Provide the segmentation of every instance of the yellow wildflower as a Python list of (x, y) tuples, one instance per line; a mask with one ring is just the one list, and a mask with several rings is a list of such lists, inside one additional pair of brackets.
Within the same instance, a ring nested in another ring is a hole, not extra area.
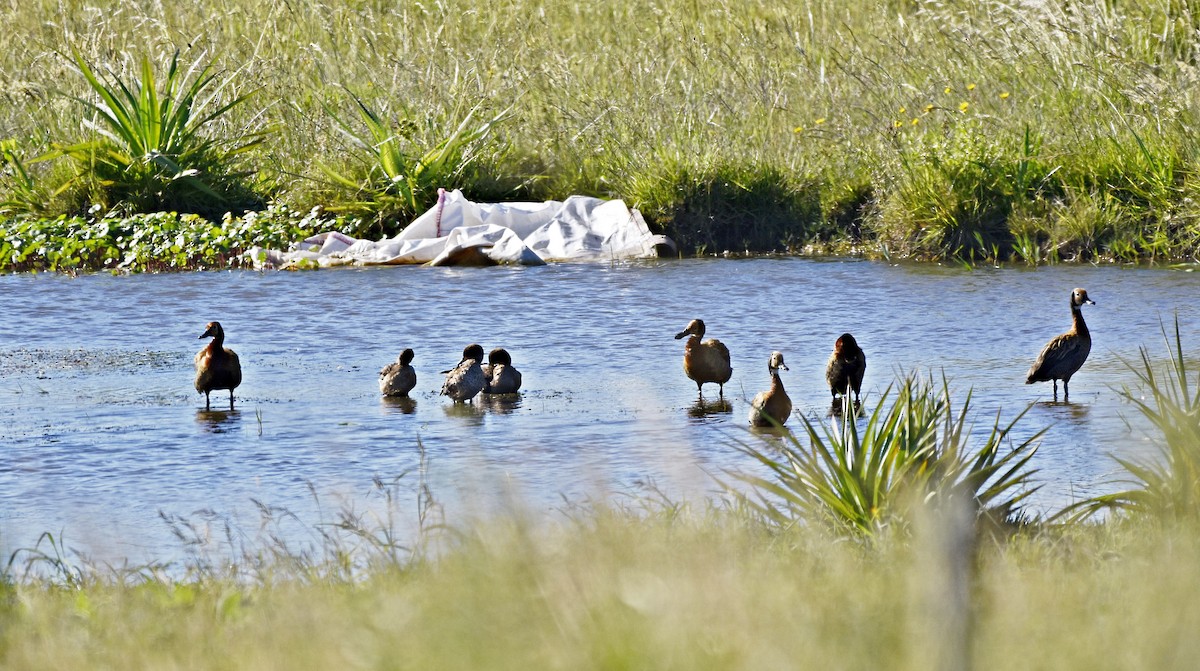
[(1002, 100), (1007, 99), (1009, 99), (1008, 98), (1010, 94), (1006, 91), (1001, 93), (1000, 92), (999, 96)]
[(927, 113), (931, 112), (934, 108), (934, 104), (927, 104), (924, 109), (924, 112)]
[(944, 93), (949, 94), (952, 92), (952, 88), (948, 86), (944, 89)]
[(972, 91), (976, 88), (976, 84), (972, 83), (967, 86), (967, 91)]
[(899, 128), (903, 126), (903, 122), (899, 120), (895, 120), (893, 124), (894, 129), (895, 128)]
[(899, 113), (902, 114), (903, 114), (906, 112), (906, 108), (903, 106), (902, 105), (899, 109)]
[(805, 130), (803, 126), (796, 126), (793, 130), (794, 133), (801, 133)]
[(820, 125), (825, 123), (826, 119), (825, 117), (823, 117), (816, 119), (815, 122), (816, 125)]
[(965, 102), (961, 102), (959, 106), (960, 112), (964, 113), (968, 110), (969, 106), (968, 102), (963, 101)]
[(911, 119), (911, 125), (915, 126), (920, 124), (920, 119), (915, 117)]

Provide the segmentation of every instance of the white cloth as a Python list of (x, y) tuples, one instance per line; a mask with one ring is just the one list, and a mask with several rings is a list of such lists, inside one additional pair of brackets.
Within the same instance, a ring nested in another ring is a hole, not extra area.
[(488, 263), (538, 265), (555, 261), (588, 261), (656, 257), (659, 245), (674, 249), (674, 243), (665, 236), (652, 234), (638, 210), (628, 208), (622, 200), (604, 200), (583, 196), (571, 196), (565, 201), (494, 203), (475, 203), (466, 199), (458, 189), (450, 192), (439, 191), (439, 203), (413, 221), (399, 235), (377, 241), (361, 240), (336, 232), (323, 233), (291, 245), (289, 251), (267, 250), (255, 246), (248, 253), (255, 267), (286, 267), (303, 263), (315, 263), (319, 266), (405, 264), (453, 265), (459, 263)]

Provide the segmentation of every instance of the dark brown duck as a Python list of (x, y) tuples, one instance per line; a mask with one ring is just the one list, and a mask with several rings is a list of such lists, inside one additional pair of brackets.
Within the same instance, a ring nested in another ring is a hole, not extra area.
[(826, 368), (826, 378), (834, 399), (853, 391), (856, 405), (860, 403), (860, 396), (862, 381), (865, 373), (866, 363), (865, 354), (851, 333), (844, 333), (838, 338)]
[(196, 372), (194, 384), (196, 390), (206, 396), (206, 410), (210, 409), (210, 393), (215, 390), (228, 389), (230, 393), (230, 411), (234, 406), (233, 390), (242, 382), (242, 373), (238, 355), (232, 350), (223, 346), (224, 340), (223, 328), (219, 322), (214, 321), (207, 324), (206, 329), (198, 338), (212, 337), (212, 341), (195, 355), (194, 361)]

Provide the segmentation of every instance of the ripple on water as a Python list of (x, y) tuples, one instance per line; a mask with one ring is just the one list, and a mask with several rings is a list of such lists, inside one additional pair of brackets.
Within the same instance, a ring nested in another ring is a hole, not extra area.
[[(306, 524), (328, 519), (344, 501), (367, 507), (377, 478), (415, 482), (424, 456), (427, 482), (450, 514), (504, 504), (513, 489), (537, 508), (556, 508), (566, 498), (659, 488), (678, 496), (708, 496), (715, 488), (712, 475), (754, 467), (736, 447), (742, 441), (782, 439), (747, 428), (748, 399), (768, 382), (765, 360), (772, 350), (783, 351), (791, 369), (782, 376), (798, 413), (825, 422), (831, 405), (823, 368), (837, 335), (852, 331), (869, 357), (863, 399), (870, 410), (898, 373), (917, 370), (947, 375), (960, 398), (972, 389), (977, 431), (985, 430), (998, 410), (1008, 419), (1035, 402), (1019, 426), (1018, 439), (1049, 426), (1033, 464), (1043, 484), (1033, 504), (1047, 510), (1111, 486), (1114, 454), (1144, 454), (1148, 448), (1142, 421), (1116, 390), (1137, 383), (1121, 360), (1137, 360), (1139, 345), (1161, 353), (1161, 323), (1179, 316), (1185, 343), (1200, 343), (1200, 307), (1182, 297), (1195, 295), (1197, 275), (1159, 270), (1071, 267), (967, 271), (933, 266), (896, 266), (858, 261), (775, 258), (478, 269), (414, 268), (339, 269), (309, 273), (210, 272), (122, 277), (0, 276), (0, 428), (0, 550), (31, 543), (41, 532), (66, 530), (85, 545), (117, 553), (135, 550), (158, 558), (180, 549), (158, 512), (180, 516), (207, 509), (256, 529), (259, 502), (288, 509)], [(1090, 360), (1072, 382), (1072, 405), (1049, 404), (1050, 385), (1024, 385), (1024, 374), (1044, 342), (1069, 328), (1068, 292), (1081, 285), (1098, 304), (1085, 312), (1095, 340)], [(456, 406), (438, 395), (442, 376), (469, 342), (509, 349), (526, 382), (520, 396)], [(209, 413), (192, 387), (192, 359), (205, 323), (219, 318), (247, 373), (232, 413), (222, 409), (219, 391)], [(711, 384), (701, 400), (682, 372), (679, 330), (697, 316), (732, 350), (734, 373), (721, 403)], [(418, 385), (408, 400), (380, 399), (377, 372), (406, 346), (415, 349)], [(303, 538), (312, 529), (298, 523), (292, 532)]]

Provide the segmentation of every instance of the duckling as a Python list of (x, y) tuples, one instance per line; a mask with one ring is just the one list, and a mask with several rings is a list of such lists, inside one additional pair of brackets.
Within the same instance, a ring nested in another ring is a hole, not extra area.
[(1064, 390), (1064, 401), (1068, 401), (1069, 393), (1068, 385), (1070, 379), (1080, 368), (1090, 353), (1091, 343), (1090, 333), (1083, 317), (1081, 308), (1085, 304), (1095, 305), (1084, 288), (1076, 288), (1071, 292), (1070, 303), (1072, 315), (1072, 326), (1070, 330), (1054, 338), (1045, 345), (1027, 374), (1026, 384), (1043, 381), (1052, 381), (1054, 398), (1057, 402), (1057, 380), (1062, 379)]
[(409, 347), (401, 353), (397, 361), (386, 366), (380, 371), (379, 386), (381, 393), (385, 396), (393, 396), (406, 397), (415, 386), (417, 381), (415, 370), (410, 364), (414, 357), (414, 351)]
[(686, 375), (697, 383), (698, 391), (702, 397), (702, 384), (710, 382), (718, 383), (720, 395), (723, 399), (723, 385), (732, 377), (732, 370), (729, 349), (717, 339), (702, 340), (705, 330), (705, 323), (699, 319), (693, 319), (684, 330), (676, 335), (674, 339), (680, 339), (690, 334), (685, 347), (684, 368)]
[(749, 419), (751, 424), (760, 427), (784, 424), (791, 413), (792, 404), (778, 373), (778, 369), (788, 370), (781, 352), (775, 351), (770, 354), (768, 367), (771, 378), (771, 386), (769, 390), (760, 392), (752, 399)]
[(195, 355), (194, 362), (196, 373), (194, 383), (195, 389), (206, 396), (206, 411), (210, 409), (210, 391), (228, 388), (230, 394), (230, 411), (234, 408), (233, 390), (242, 382), (242, 372), (238, 356), (233, 350), (223, 347), (224, 333), (221, 323), (214, 321), (207, 324), (206, 329), (197, 339), (212, 337), (212, 341)]
[(836, 340), (834, 349), (826, 366), (826, 379), (830, 387), (833, 398), (837, 400), (839, 396), (847, 395), (853, 390), (856, 407), (860, 402), (860, 392), (866, 366), (865, 354), (859, 346), (851, 333), (844, 333)]
[(445, 372), (447, 376), (440, 394), (449, 396), (456, 402), (468, 402), (481, 392), (486, 384), (486, 380), (480, 363), (484, 355), (483, 348), (477, 344), (472, 344), (464, 348), (462, 361), (453, 369)]
[(497, 348), (488, 353), (488, 363), (483, 368), (485, 383), (483, 394), (505, 394), (518, 392), (521, 386), (522, 380), (521, 373), (513, 367), (510, 354), (504, 348)]

